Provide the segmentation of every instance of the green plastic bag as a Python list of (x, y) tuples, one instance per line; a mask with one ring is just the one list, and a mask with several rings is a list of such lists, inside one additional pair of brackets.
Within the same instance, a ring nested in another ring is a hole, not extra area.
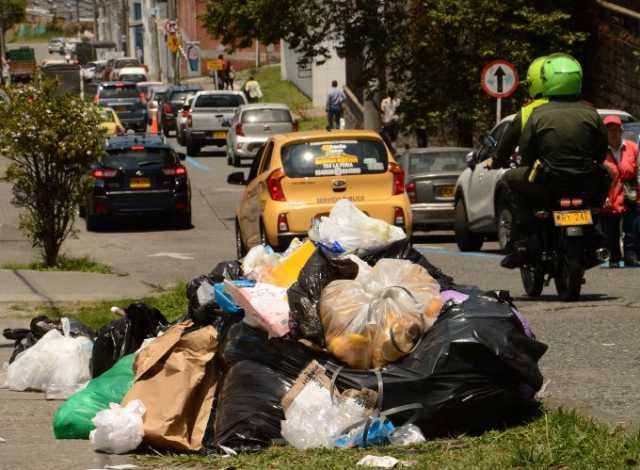
[(109, 408), (110, 402), (119, 404), (132, 386), (134, 377), (133, 366), (136, 354), (130, 354), (122, 358), (110, 369), (90, 381), (86, 388), (77, 392), (68, 399), (56, 412), (53, 419), (53, 429), (56, 439), (88, 439), (90, 433), (94, 428), (92, 420), (99, 411)]

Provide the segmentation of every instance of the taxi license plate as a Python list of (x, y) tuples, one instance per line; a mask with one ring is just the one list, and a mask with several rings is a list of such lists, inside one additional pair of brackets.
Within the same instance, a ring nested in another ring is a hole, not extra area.
[(436, 196), (440, 197), (453, 198), (454, 196), (454, 186), (452, 185), (445, 185), (447, 186), (442, 186), (436, 187)]
[(553, 211), (554, 222), (556, 226), (565, 226), (588, 225), (593, 225), (592, 215), (590, 210), (580, 210), (578, 211)]
[(149, 188), (151, 187), (150, 180), (147, 178), (131, 178), (129, 182), (129, 185), (131, 189), (144, 189)]
[(226, 131), (217, 131), (212, 133), (212, 138), (217, 139), (226, 139)]

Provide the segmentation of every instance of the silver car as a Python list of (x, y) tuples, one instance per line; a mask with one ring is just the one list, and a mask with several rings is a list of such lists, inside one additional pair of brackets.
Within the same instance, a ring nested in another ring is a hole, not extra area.
[[(475, 251), (480, 250), (486, 237), (497, 236), (500, 247), (503, 251), (509, 240), (512, 217), (510, 207), (500, 189), (498, 182), (507, 169), (503, 168), (497, 169), (487, 168), (486, 162), (495, 156), (496, 149), (506, 130), (513, 122), (515, 115), (509, 115), (500, 121), (483, 139), (483, 144), (480, 149), (472, 152), (468, 156), (468, 168), (464, 170), (458, 179), (455, 190), (455, 220), (454, 227), (457, 245), (461, 251)], [(633, 117), (625, 111), (609, 109), (597, 109), (602, 118), (611, 115), (617, 115), (624, 123), (633, 121)], [(516, 153), (513, 157), (515, 163), (518, 157)]]
[(259, 149), (271, 135), (296, 131), (298, 127), (289, 108), (285, 104), (267, 103), (256, 103), (240, 106), (234, 114), (230, 129), (227, 135), (227, 163), (236, 167), (240, 166), (243, 159), (254, 159)]
[(426, 148), (410, 148), (399, 159), (405, 173), (406, 188), (411, 204), (414, 231), (443, 230), (449, 230), (453, 228), (454, 220), (454, 203), (455, 185), (459, 176), (466, 167), (466, 156), (473, 149), (458, 147), (430, 147)]

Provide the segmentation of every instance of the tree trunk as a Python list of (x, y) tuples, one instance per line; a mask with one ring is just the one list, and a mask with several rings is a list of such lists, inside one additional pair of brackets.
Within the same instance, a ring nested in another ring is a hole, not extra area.
[(56, 265), (59, 252), (61, 244), (52, 239), (52, 236), (51, 238), (44, 240), (43, 246), (45, 266), (52, 267)]

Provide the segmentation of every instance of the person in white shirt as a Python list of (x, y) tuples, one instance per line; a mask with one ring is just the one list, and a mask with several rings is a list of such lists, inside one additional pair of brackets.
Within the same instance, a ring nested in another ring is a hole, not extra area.
[(243, 89), (250, 103), (254, 103), (259, 101), (263, 95), (259, 84), (252, 75), (245, 84)]
[(383, 138), (389, 147), (393, 150), (398, 134), (398, 124), (399, 118), (397, 111), (400, 104), (400, 99), (396, 97), (395, 91), (391, 88), (386, 96), (382, 101), (380, 105), (380, 116), (382, 123), (382, 134)]

